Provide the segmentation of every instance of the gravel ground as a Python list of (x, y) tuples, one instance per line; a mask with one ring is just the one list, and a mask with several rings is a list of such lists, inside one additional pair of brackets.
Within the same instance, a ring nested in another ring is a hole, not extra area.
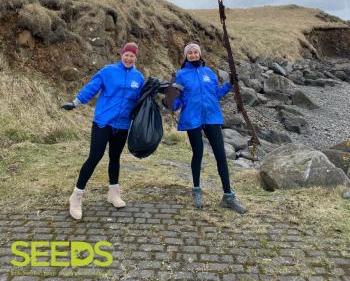
[(298, 109), (304, 116), (304, 117), (309, 124), (309, 134), (300, 135), (296, 134), (289, 134), (293, 141), (303, 143), (314, 147), (320, 149), (334, 145), (346, 139), (350, 138), (350, 83), (343, 83), (337, 86), (324, 88), (316, 87), (300, 87), (301, 90), (317, 104), (321, 108), (313, 110)]

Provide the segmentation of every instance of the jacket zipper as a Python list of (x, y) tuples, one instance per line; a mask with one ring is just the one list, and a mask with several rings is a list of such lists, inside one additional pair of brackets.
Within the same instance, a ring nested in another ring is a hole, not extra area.
[(124, 82), (122, 94), (121, 105), (120, 105), (118, 114), (116, 119), (116, 123), (118, 121), (119, 117), (121, 114), (123, 110), (123, 108), (125, 101), (125, 90), (126, 86), (127, 76), (129, 69), (126, 69), (125, 72), (124, 78)]
[(202, 125), (204, 122), (205, 117), (204, 119), (204, 117), (205, 113), (203, 109), (204, 105), (203, 100), (203, 94), (202, 85), (199, 73), (199, 68), (197, 68), (196, 71), (197, 71), (197, 75), (200, 86), (201, 103), (201, 121)]

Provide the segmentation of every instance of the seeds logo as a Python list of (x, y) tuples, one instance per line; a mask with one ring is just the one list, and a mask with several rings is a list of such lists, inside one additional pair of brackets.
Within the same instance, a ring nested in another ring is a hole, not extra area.
[[(11, 260), (12, 265), (19, 267), (30, 265), (34, 267), (45, 267), (49, 266), (58, 267), (69, 267), (67, 266), (77, 267), (86, 266), (92, 263), (97, 266), (102, 267), (106, 267), (112, 264), (113, 260), (111, 252), (105, 250), (105, 247), (112, 247), (111, 243), (107, 241), (98, 241), (95, 245), (91, 245), (90, 243), (78, 241), (34, 241), (30, 242), (24, 241), (14, 241), (11, 246), (11, 250), (14, 255), (20, 258)], [(39, 261), (38, 258), (48, 257), (51, 261)], [(66, 260), (70, 258), (70, 262)]]

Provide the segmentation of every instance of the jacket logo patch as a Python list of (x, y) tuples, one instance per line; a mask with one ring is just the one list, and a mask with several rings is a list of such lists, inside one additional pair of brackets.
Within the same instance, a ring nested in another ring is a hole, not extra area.
[(139, 83), (136, 81), (132, 81), (131, 84), (131, 88), (139, 88)]
[(211, 80), (209, 76), (208, 75), (204, 75), (203, 77), (203, 81), (206, 82), (211, 82)]

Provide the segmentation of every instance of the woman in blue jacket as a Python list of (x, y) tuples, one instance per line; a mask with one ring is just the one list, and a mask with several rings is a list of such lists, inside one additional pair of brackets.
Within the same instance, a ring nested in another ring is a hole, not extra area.
[(109, 179), (109, 189), (107, 197), (107, 201), (111, 203), (117, 208), (121, 208), (125, 206), (125, 202), (121, 199), (119, 183), (120, 156), (126, 142), (128, 131), (131, 121), (130, 114), (139, 99), (144, 80), (143, 75), (135, 67), (136, 58), (138, 51), (138, 46), (132, 42), (126, 44), (122, 49), (120, 62), (106, 66), (96, 73), (92, 78), (80, 91), (73, 102), (67, 103), (61, 107), (67, 110), (70, 110), (87, 103), (97, 94), (99, 94), (96, 104), (92, 128), (90, 152), (88, 158), (81, 168), (78, 180), (75, 188), (69, 200), (70, 206), (70, 214), (75, 219), (81, 219), (82, 215), (82, 200), (86, 184), (90, 178), (97, 164), (102, 158), (106, 148), (107, 143), (109, 143), (109, 165), (108, 169)]
[(181, 108), (178, 126), (178, 130), (187, 132), (193, 153), (191, 165), (194, 186), (192, 192), (195, 204), (197, 208), (202, 208), (202, 193), (200, 185), (200, 174), (203, 150), (202, 130), (205, 133), (213, 150), (216, 159), (218, 171), (222, 182), (224, 193), (221, 203), (222, 208), (223, 207), (232, 209), (241, 214), (245, 213), (246, 209), (242, 206), (236, 198), (235, 193), (231, 188), (221, 126), (223, 123), (223, 115), (220, 107), (219, 100), (233, 88), (229, 82), (228, 82), (219, 87), (217, 75), (208, 67), (205, 64), (201, 57), (201, 50), (198, 44), (191, 43), (186, 46), (184, 50), (185, 60), (181, 68), (176, 74), (176, 86), (183, 90), (181, 95), (175, 99), (172, 106), (174, 111)]

